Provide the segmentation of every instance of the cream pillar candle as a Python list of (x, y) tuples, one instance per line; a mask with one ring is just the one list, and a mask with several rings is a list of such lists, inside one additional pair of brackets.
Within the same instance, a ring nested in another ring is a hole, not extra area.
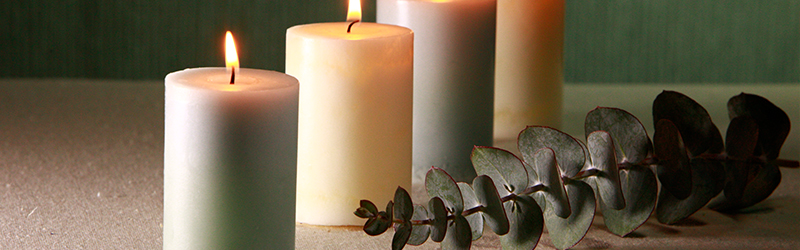
[(377, 21), (411, 28), (415, 32), (414, 87), (413, 165), (415, 183), (421, 182), (432, 165), (444, 169), (457, 181), (471, 181), (476, 174), (469, 158), (474, 145), (485, 146), (492, 145), (493, 103), (494, 87), (493, 83), (496, 9), (496, 0), (377, 0)]
[(393, 198), (394, 191), (399, 186), (410, 188), (412, 101), (412, 85), (413, 35), (411, 30), (402, 27), (372, 23), (355, 23), (348, 34), (348, 22), (320, 23), (294, 26), (287, 30), (286, 72), (298, 78), (301, 83), (300, 96), (297, 205), (297, 222), (319, 225), (363, 225), (364, 220), (352, 215), (362, 198), (384, 204)]
[(562, 98), (562, 60), (564, 29), (564, 0), (498, 0), (495, 87), (494, 136), (497, 143), (513, 145), (519, 133), (528, 125), (541, 125), (560, 127)]
[(236, 69), (235, 80), (232, 85), (230, 69), (220, 67), (187, 69), (168, 74), (165, 79), (164, 191), (163, 249), (294, 249), (294, 232), (298, 97), (299, 86), (295, 78), (279, 72), (251, 69)]

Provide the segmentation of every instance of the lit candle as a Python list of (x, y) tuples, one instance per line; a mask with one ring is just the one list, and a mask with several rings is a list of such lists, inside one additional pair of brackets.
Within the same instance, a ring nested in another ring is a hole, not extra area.
[(410, 188), (411, 154), (413, 33), (410, 29), (389, 25), (359, 22), (357, 17), (348, 22), (320, 23), (294, 26), (287, 30), (286, 72), (301, 81), (300, 100), (298, 159), (297, 222), (320, 225), (358, 225), (364, 222), (352, 213), (362, 198), (380, 202), (387, 202), (393, 198), (394, 190), (399, 186)]
[(496, 0), (377, 0), (377, 21), (411, 28), (415, 32), (413, 154), (413, 172), (415, 182), (421, 182), (431, 166), (442, 168), (458, 181), (470, 181), (476, 176), (470, 160), (470, 153), (474, 145), (492, 146), (494, 59), (496, 9)]
[[(298, 95), (298, 80), (288, 75), (273, 71), (239, 68), (238, 61), (228, 63), (226, 67), (186, 69), (168, 74), (165, 80), (164, 198), (163, 249), (294, 249), (294, 232)], [(233, 42), (231, 36), (227, 45), (229, 61)]]
[(496, 54), (494, 136), (497, 143), (514, 145), (519, 134), (527, 125), (542, 125), (559, 127), (561, 119), (562, 91), (562, 58), (564, 30), (564, 0), (498, 0), (497, 41)]

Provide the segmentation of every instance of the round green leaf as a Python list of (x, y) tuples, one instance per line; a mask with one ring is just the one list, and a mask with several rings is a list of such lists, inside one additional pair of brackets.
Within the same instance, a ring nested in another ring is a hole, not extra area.
[(728, 105), (729, 116), (732, 120), (737, 117), (751, 117), (757, 124), (759, 129), (758, 144), (759, 146), (757, 155), (765, 155), (768, 160), (776, 159), (780, 153), (780, 149), (788, 135), (791, 127), (789, 118), (784, 111), (763, 97), (756, 95), (742, 93), (734, 97), (729, 100)]
[(618, 210), (610, 208), (603, 203), (599, 204), (607, 228), (613, 233), (620, 236), (624, 236), (632, 232), (648, 220), (654, 210), (658, 193), (658, 184), (654, 173), (648, 168), (640, 166), (634, 166), (619, 172), (622, 192), (627, 205), (623, 210)]
[[(687, 96), (677, 92), (671, 91), (664, 91), (656, 97), (653, 103), (653, 111), (654, 125), (663, 119), (670, 120), (677, 128), (683, 138), (685, 146), (693, 157), (705, 153), (719, 153), (723, 151), (723, 143), (721, 135), (717, 127), (713, 123), (708, 113), (702, 106), (692, 99)], [(657, 148), (659, 143), (656, 142), (654, 137), (654, 143)], [(658, 127), (655, 132), (658, 133)]]
[(659, 120), (656, 126), (656, 131), (654, 135), (655, 153), (659, 160), (656, 168), (658, 177), (662, 184), (662, 189), (667, 191), (673, 195), (676, 199), (684, 199), (691, 194), (693, 184), (692, 171), (689, 158), (686, 151), (683, 138), (677, 127), (669, 120)]
[(726, 149), (728, 156), (725, 166), (727, 177), (724, 192), (725, 197), (732, 200), (740, 200), (746, 187), (757, 175), (760, 165), (748, 161), (753, 156), (758, 142), (759, 132), (758, 126), (754, 120), (748, 117), (737, 117), (732, 119), (726, 134)]
[(440, 197), (434, 197), (429, 200), (428, 207), (428, 216), (431, 220), (430, 229), (430, 237), (432, 241), (436, 242), (440, 242), (444, 239), (447, 229), (447, 218), (448, 214), (444, 203)]
[(587, 184), (581, 181), (573, 181), (566, 185), (566, 189), (569, 196), (570, 207), (572, 208), (571, 216), (564, 218), (556, 215), (551, 207), (544, 205), (544, 201), (540, 195), (533, 196), (539, 205), (545, 207), (544, 214), (544, 221), (550, 235), (551, 241), (556, 248), (561, 249), (566, 249), (571, 247), (578, 243), (585, 235), (590, 227), (595, 214), (596, 202), (592, 188)]
[(746, 160), (754, 154), (760, 133), (760, 130), (757, 123), (751, 117), (734, 117), (730, 123), (726, 135), (726, 151), (729, 157), (738, 160)]
[[(518, 194), (528, 187), (528, 178), (527, 171), (521, 159), (510, 152), (502, 149), (490, 147), (477, 147), (476, 145), (471, 154), (471, 159), (474, 167), (478, 175), (487, 175), (495, 182), (496, 189), (501, 196), (506, 196), (511, 193)], [(520, 173), (526, 173), (524, 176)]]
[(609, 133), (602, 131), (596, 131), (589, 134), (587, 138), (587, 146), (593, 167), (600, 171), (598, 175), (592, 178), (596, 184), (596, 193), (600, 198), (600, 202), (611, 208), (617, 210), (624, 208), (626, 205), (620, 185), (620, 179), (618, 170), (614, 143)]
[(693, 185), (691, 194), (685, 199), (678, 199), (664, 189), (660, 191), (659, 199), (656, 208), (656, 217), (660, 223), (673, 224), (681, 220), (690, 216), (708, 203), (713, 198), (721, 192), (724, 186), (725, 176), (724, 168), (720, 162), (712, 161), (699, 158), (696, 158), (691, 161), (692, 171), (692, 183)]
[(709, 208), (720, 211), (725, 211), (736, 210), (749, 207), (766, 199), (777, 187), (781, 180), (781, 173), (779, 167), (774, 164), (767, 164), (762, 166), (760, 165), (757, 166), (757, 173), (755, 177), (745, 188), (741, 199), (735, 200), (728, 198), (726, 194), (718, 197), (709, 204)]
[(485, 208), (483, 212), (485, 217), (486, 223), (496, 234), (501, 235), (508, 233), (509, 227), (509, 222), (504, 208), (494, 184), (491, 178), (485, 175), (481, 175), (476, 177), (473, 181), (474, 190), (478, 200)]
[(394, 203), (393, 201), (389, 201), (387, 204), (386, 208), (386, 212), (384, 216), (389, 223), (390, 227), (393, 222), (394, 219), (393, 214), (394, 208)]
[[(419, 224), (421, 225), (413, 225), (409, 239), (407, 244), (415, 246), (423, 244), (428, 238), (430, 234), (430, 225)], [(414, 207), (414, 214), (412, 217), (412, 221), (423, 221), (428, 219), (428, 213), (424, 206), (415, 204)]]
[(387, 211), (393, 211), (393, 202), (389, 201), (387, 205), (386, 211), (382, 211), (378, 212), (377, 216), (369, 219), (364, 225), (363, 229), (367, 234), (372, 236), (379, 235), (383, 233), (393, 224), (393, 220), (392, 213)]
[[(461, 191), (464, 202), (464, 205), (467, 209), (476, 207), (481, 206), (480, 202), (479, 202), (475, 192), (471, 186), (467, 183), (461, 182), (457, 182), (458, 186)], [(469, 224), (472, 231), (472, 240), (478, 240), (482, 236), (484, 227), (484, 217), (479, 213), (472, 213), (472, 214), (465, 216)]]
[(376, 206), (371, 201), (367, 200), (361, 200), (360, 203), (360, 207), (353, 213), (357, 216), (361, 218), (369, 218), (377, 216), (378, 212), (378, 210)]
[(543, 212), (531, 196), (519, 196), (508, 202), (504, 203), (504, 208), (509, 220), (510, 228), (508, 234), (500, 235), (500, 241), (503, 249), (510, 250), (527, 250), (534, 249), (538, 243), (543, 230), (544, 219)]
[[(391, 225), (391, 223), (387, 220), (376, 217), (377, 218), (370, 218), (365, 224), (363, 228), (363, 231), (369, 235), (374, 236), (379, 235), (385, 232)], [(386, 212), (382, 211), (383, 212), (379, 212), (379, 217), (381, 213), (385, 216)]]
[(414, 210), (412, 201), (409, 194), (404, 188), (398, 187), (394, 196), (394, 205), (393, 207), (394, 217), (406, 222), (410, 221), (413, 215)]
[(464, 209), (462, 196), (455, 181), (444, 170), (434, 167), (432, 167), (426, 175), (425, 181), (426, 189), (430, 197), (439, 197), (443, 200), (446, 207), (453, 213), (460, 214)]
[(534, 171), (538, 173), (539, 181), (546, 187), (542, 192), (547, 201), (550, 205), (547, 206), (556, 214), (563, 218), (570, 216), (571, 211), (568, 196), (563, 183), (561, 173), (558, 168), (558, 165), (556, 161), (555, 154), (551, 148), (543, 148), (537, 152), (532, 160)]
[(469, 223), (464, 216), (457, 214), (451, 223), (448, 223), (448, 232), (442, 242), (442, 250), (465, 250), (470, 248), (472, 240), (472, 235)]
[(411, 234), (412, 229), (412, 225), (408, 222), (406, 222), (399, 224), (399, 225), (396, 229), (392, 241), (392, 249), (395, 250), (400, 250), (405, 246), (409, 239)]
[[(574, 177), (583, 167), (585, 163), (585, 153), (578, 140), (571, 136), (558, 130), (549, 127), (537, 126), (529, 126), (519, 134), (518, 145), (524, 161), (529, 163), (533, 162), (534, 156), (540, 149), (547, 148), (551, 148), (555, 153), (555, 157), (558, 162), (561, 173), (561, 175), (568, 177)], [(536, 174), (541, 174), (538, 170)]]
[(648, 135), (640, 120), (628, 112), (621, 109), (614, 108), (598, 107), (587, 114), (585, 121), (585, 134), (586, 136), (595, 131), (605, 131), (609, 133), (613, 139), (616, 147), (616, 156), (618, 163), (630, 163), (635, 164), (644, 161), (652, 151), (652, 144)]

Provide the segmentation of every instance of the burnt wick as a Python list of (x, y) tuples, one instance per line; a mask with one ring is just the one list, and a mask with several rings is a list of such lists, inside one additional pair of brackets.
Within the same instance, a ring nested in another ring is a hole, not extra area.
[(232, 72), (230, 82), (230, 84), (234, 84), (235, 78), (235, 67), (231, 67)]
[(352, 26), (356, 23), (360, 21), (361, 20), (356, 20), (352, 22), (348, 25), (347, 32), (348, 33), (352, 32), (351, 31)]

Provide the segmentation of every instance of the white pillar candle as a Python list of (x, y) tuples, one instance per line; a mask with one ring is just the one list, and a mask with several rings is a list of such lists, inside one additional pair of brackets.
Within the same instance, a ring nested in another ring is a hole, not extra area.
[(287, 30), (286, 72), (301, 81), (300, 100), (298, 159), (297, 222), (320, 225), (363, 225), (364, 220), (352, 215), (362, 198), (382, 203), (392, 200), (395, 189), (399, 186), (410, 188), (411, 154), (413, 32), (408, 28), (372, 23), (357, 23), (352, 26), (351, 33), (347, 32), (349, 22), (321, 23), (294, 26)]
[(485, 146), (492, 145), (494, 49), (495, 43), (496, 0), (377, 0), (377, 21), (411, 28), (415, 32), (413, 155), (414, 183), (421, 182), (431, 166), (442, 168), (458, 181), (470, 181), (476, 176), (470, 160), (470, 153), (474, 145)]
[(498, 0), (495, 90), (494, 136), (498, 144), (508, 144), (508, 141), (515, 141), (520, 132), (528, 125), (541, 125), (560, 127), (561, 117), (563, 69), (562, 60), (564, 29), (564, 0)]
[(230, 85), (231, 74), (225, 67), (188, 69), (168, 74), (165, 79), (164, 198), (163, 249), (294, 249), (294, 232), (298, 97), (299, 86), (295, 78), (279, 72), (250, 69), (236, 70), (235, 83)]

